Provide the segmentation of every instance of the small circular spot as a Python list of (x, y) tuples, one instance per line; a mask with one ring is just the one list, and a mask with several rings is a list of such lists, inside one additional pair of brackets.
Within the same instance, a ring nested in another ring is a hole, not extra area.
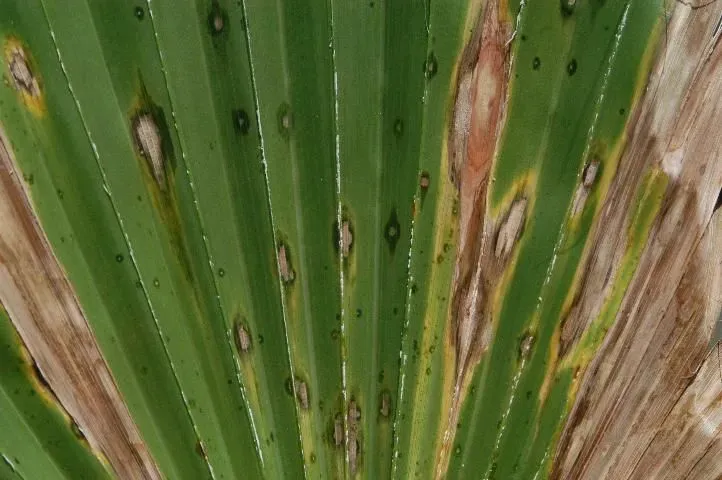
[(394, 129), (394, 133), (397, 137), (401, 137), (403, 134), (404, 127), (403, 122), (400, 118), (395, 121), (393, 129)]
[(208, 16), (208, 24), (210, 31), (211, 35), (218, 35), (224, 31), (226, 26), (226, 16), (223, 10), (216, 4), (212, 8)]
[(143, 8), (139, 6), (136, 6), (134, 9), (134, 15), (137, 20), (139, 20), (139, 21), (144, 19), (145, 12)]
[(398, 233), (397, 229), (395, 225), (390, 225), (387, 230), (387, 236), (391, 238), (395, 238), (396, 237)]
[(160, 287), (160, 283), (158, 279), (156, 277), (153, 281), (153, 283), (154, 287), (158, 288)]
[(525, 35), (521, 35), (521, 40), (523, 41), (527, 41), (528, 37)]
[(233, 111), (233, 116), (234, 126), (237, 131), (244, 135), (248, 134), (250, 127), (250, 120), (247, 113), (242, 109), (238, 109)]
[(61, 201), (64, 197), (64, 192), (61, 190), (57, 190), (57, 194), (60, 200), (61, 198)]
[(220, 277), (224, 277), (225, 275), (225, 270), (223, 268), (219, 268), (218, 271), (218, 276)]
[(567, 72), (569, 76), (573, 76), (576, 73), (577, 69), (577, 62), (574, 58), (568, 63), (567, 68)]
[(425, 171), (421, 173), (419, 181), (419, 185), (421, 189), (425, 191), (429, 188), (430, 184), (430, 176), (428, 172)]
[(438, 68), (438, 64), (437, 60), (435, 56), (432, 51), (429, 55), (424, 65), (424, 74), (426, 79), (429, 80), (433, 78), (437, 72)]
[(620, 108), (619, 110), (619, 114), (622, 115), (624, 115), (626, 112), (625, 108)]
[(541, 65), (541, 61), (539, 57), (538, 56), (533, 58), (532, 66), (533, 70), (539, 70), (539, 69)]
[(224, 21), (222, 16), (218, 15), (216, 15), (213, 19), (213, 27), (215, 31), (219, 33), (223, 30), (224, 26)]
[(117, 254), (115, 257), (116, 262), (120, 263), (123, 262), (124, 258), (125, 257), (121, 254)]
[(293, 116), (291, 110), (290, 105), (286, 103), (282, 103), (279, 107), (277, 113), (278, 130), (282, 137), (288, 138), (291, 130), (293, 126)]

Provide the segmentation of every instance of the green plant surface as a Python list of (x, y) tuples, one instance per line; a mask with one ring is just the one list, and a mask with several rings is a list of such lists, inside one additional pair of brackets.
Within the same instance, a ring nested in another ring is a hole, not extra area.
[[(13, 478), (42, 479), (89, 479), (96, 480), (112, 478), (105, 465), (93, 454), (82, 435), (71, 428), (72, 421), (63, 411), (50, 391), (46, 389), (34, 368), (28, 352), (24, 348), (4, 309), (0, 305), (0, 431), (4, 432), (0, 439), (0, 478), (9, 480)], [(6, 463), (12, 461), (12, 467)]]
[(334, 1), (332, 22), (336, 94), (337, 157), (340, 181), (340, 251), (343, 273), (343, 324), (345, 348), (345, 384), (348, 404), (352, 401), (361, 413), (356, 425), (348, 425), (349, 438), (359, 443), (356, 458), (350, 460), (349, 476), (378, 479), (389, 478), (393, 443), (393, 416), (398, 398), (399, 352), (405, 310), (409, 253), (415, 194), (420, 181), (419, 154), (425, 85), (436, 73), (436, 61), (428, 63), (428, 76), (424, 70), (427, 57), (426, 5), (421, 2), (356, 2)]
[(427, 62), (419, 133), (418, 171), (429, 176), (428, 188), (423, 188), (419, 182), (415, 197), (412, 238), (409, 262), (410, 268), (407, 290), (407, 305), (400, 362), (399, 398), (394, 421), (395, 439), (392, 470), (392, 478), (431, 478), (436, 474), (437, 450), (441, 446), (450, 404), (449, 392), (454, 368), (454, 352), (448, 338), (448, 317), (450, 285), (454, 267), (455, 252), (458, 235), (458, 192), (450, 177), (446, 132), (449, 127), (456, 81), (458, 56), (469, 37), (479, 12), (479, 3), (460, 0), (452, 2), (430, 2), (426, 20), (428, 33), (426, 58), (436, 62), (435, 74), (430, 76)]
[(341, 435), (346, 415), (342, 379), (342, 351), (339, 256), (335, 242), (338, 207), (336, 172), (333, 65), (330, 6), (326, 2), (246, 0), (244, 4), (252, 72), (256, 95), (262, 145), (266, 165), (276, 247), (293, 375), (288, 381), (289, 391), (295, 392), (306, 473), (309, 478), (342, 478), (345, 474), (344, 442)]
[[(560, 430), (575, 398), (579, 379), (612, 322), (639, 260), (668, 180), (663, 171), (649, 171), (640, 187), (627, 235), (623, 268), (601, 313), (569, 351), (560, 351), (560, 330), (579, 289), (586, 256), (625, 142), (625, 127), (643, 86), (662, 30), (662, 0), (515, 0), (501, 3), (515, 30), (509, 41), (508, 95), (488, 186), (484, 222), (498, 225), (519, 197), (527, 200), (523, 230), (500, 277), (483, 279), (494, 289), (488, 297), (492, 342), (456, 392), (457, 364), (450, 299), (459, 235), (459, 193), (451, 175), (448, 144), (462, 52), (484, 7), (480, 0), (415, 1), (203, 0), (6, 0), (0, 18), (5, 83), (0, 88), (0, 119), (44, 230), (70, 280), (126, 403), (165, 479), (300, 478), (432, 478), (536, 479), (545, 477)], [(46, 449), (36, 465), (47, 477), (0, 462), (0, 478), (76, 478), (66, 464), (77, 447), (89, 465), (102, 465), (76, 440), (57, 452), (21, 420), (26, 413), (14, 403), (11, 430), (28, 438), (17, 444), (0, 445), (0, 454), (14, 460), (12, 449)], [(23, 89), (8, 66), (20, 51), (40, 88), (35, 94)], [(0, 379), (0, 401), (9, 402), (6, 384), (33, 379), (26, 374)], [(458, 402), (461, 410), (456, 425), (447, 424)], [(593, 163), (596, 173), (587, 186), (586, 172)]]
[[(565, 410), (575, 371), (559, 370), (558, 331), (576, 287), (574, 281), (591, 229), (616, 168), (624, 138), (626, 120), (647, 74), (650, 45), (656, 45), (662, 3), (634, 1), (580, 2), (570, 11), (560, 10), (556, 1), (522, 3), (518, 18), (508, 113), (492, 174), (488, 215), (495, 217), (507, 209), (517, 195), (530, 200), (530, 211), (518, 244), (509, 280), (494, 294), (498, 301), (492, 308), (495, 331), (491, 346), (476, 370), (462, 411), (448, 475), (460, 478), (498, 478), (533, 478), (546, 475), (544, 468), (554, 446), (555, 433)], [(581, 211), (573, 212), (574, 193), (582, 183), (586, 166), (594, 162), (600, 166)], [(523, 342), (531, 340), (531, 351), (524, 352)]]
[(152, 453), (165, 475), (175, 478), (204, 478), (209, 474), (206, 462), (199, 455), (176, 455), (178, 451), (194, 452), (197, 440), (156, 326), (156, 320), (147, 300), (114, 209), (108, 195), (74, 99), (71, 95), (47, 25), (40, 2), (5, 3), (0, 25), (5, 55), (10, 46), (18, 45), (28, 52), (33, 70), (43, 86), (41, 109), (28, 109), (12, 85), (9, 72), (4, 71), (5, 84), (0, 90), (0, 113), (5, 132), (12, 141), (13, 150), (45, 232), (70, 279), (131, 413)]
[[(299, 478), (304, 474), (294, 398), (286, 393), (290, 373), (279, 282), (262, 157), (260, 134), (255, 113), (255, 104), (242, 2), (174, 1), (161, 0), (149, 3), (179, 139), (179, 143), (193, 188), (193, 204), (198, 209), (204, 242), (214, 274), (211, 284), (219, 298), (228, 334), (232, 341), (256, 438), (259, 444), (264, 475), (269, 478)], [(250, 344), (245, 352), (238, 340), (238, 330), (241, 326), (248, 333)], [(199, 66), (205, 67), (198, 76), (186, 74)]]
[[(185, 446), (174, 451), (198, 452), (190, 455), (169, 454), (186, 469), (164, 463), (159, 444), (149, 441), (166, 474), (174, 478), (197, 478), (207, 476), (192, 464), (208, 461), (216, 479), (266, 475), (299, 475), (301, 467), (293, 401), (283, 392), (288, 368), (272, 243), (262, 255), (263, 231), (271, 238), (264, 181), (257, 153), (257, 136), (243, 142), (236, 133), (238, 117), (229, 105), (252, 104), (251, 90), (211, 87), (210, 78), (223, 77), (226, 87), (236, 83), (223, 62), (234, 53), (216, 52), (208, 22), (211, 5), (173, 4), (173, 9), (188, 8), (193, 15), (178, 16), (156, 1), (153, 12), (126, 1), (124, 17), (109, 2), (76, 2), (72, 5), (37, 4), (15, 11), (18, 17), (35, 8), (35, 18), (47, 18), (48, 24), (25, 25), (15, 33), (25, 43), (54, 41), (39, 48), (38, 52), (57, 56), (37, 63), (46, 99), (70, 92), (75, 111), (57, 115), (45, 105), (39, 112), (51, 129), (80, 130), (89, 149), (72, 161), (64, 161), (67, 191), (102, 189), (113, 214), (100, 215), (92, 211), (94, 222), (115, 219), (128, 246), (111, 257), (119, 263), (128, 257), (139, 274), (138, 291), (148, 298), (128, 302), (130, 306), (150, 308), (175, 374), (199, 441), (184, 439)], [(154, 168), (149, 154), (142, 156), (135, 131), (139, 115), (150, 115), (160, 133), (163, 157), (161, 169)], [(207, 68), (205, 85), (194, 80), (183, 86), (183, 75), (170, 76), (174, 68), (186, 68), (189, 60)], [(163, 42), (180, 31), (196, 33), (194, 48), (185, 50), (176, 42), (166, 49)], [(112, 320), (115, 329), (129, 345), (137, 331), (119, 315)], [(84, 239), (83, 255), (95, 258), (89, 236), (95, 233), (76, 225), (73, 234)], [(246, 352), (234, 339), (241, 324), (253, 338)], [(143, 358), (149, 363), (168, 362), (157, 350)], [(120, 301), (111, 285), (101, 298), (107, 302)], [(47, 145), (61, 151), (66, 136), (62, 136)], [(136, 379), (148, 373), (149, 367), (134, 365)], [(185, 412), (181, 405), (169, 410), (165, 417)], [(144, 395), (154, 396), (156, 387), (146, 383)], [(153, 436), (136, 413), (145, 437)], [(60, 124), (60, 118), (77, 118), (75, 123)], [(96, 331), (109, 327), (96, 325), (91, 311), (90, 319)], [(237, 51), (246, 51), (244, 42), (232, 46)], [(100, 275), (99, 265), (90, 263), (94, 275)], [(164, 396), (181, 400), (177, 390)], [(68, 7), (75, 13), (71, 18), (64, 14)], [(153, 340), (157, 333), (143, 335)]]

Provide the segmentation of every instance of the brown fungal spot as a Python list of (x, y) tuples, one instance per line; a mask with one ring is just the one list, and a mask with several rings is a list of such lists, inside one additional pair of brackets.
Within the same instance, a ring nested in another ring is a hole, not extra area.
[(307, 384), (303, 381), (297, 378), (296, 378), (294, 382), (294, 389), (297, 400), (300, 406), (304, 410), (308, 410), (309, 406), (309, 398)]
[(222, 31), (224, 26), (224, 21), (222, 16), (218, 15), (215, 15), (213, 19), (213, 26), (215, 31), (218, 32)]
[(203, 458), (207, 458), (206, 450), (204, 445), (202, 441), (200, 441), (200, 440), (196, 442), (196, 445), (195, 450), (198, 455)]
[(389, 391), (383, 391), (381, 394), (379, 411), (380, 415), (384, 418), (389, 418), (391, 411), (391, 399)]
[(16, 89), (32, 97), (39, 97), (41, 92), (38, 81), (31, 68), (26, 54), (23, 48), (18, 45), (15, 45), (9, 48), (8, 57), (8, 67), (10, 72)]
[(295, 278), (295, 273), (291, 265), (288, 253), (287, 248), (284, 244), (280, 244), (278, 251), (278, 255), (279, 269), (282, 281), (285, 283), (291, 283)]
[(509, 254), (513, 247), (521, 232), (525, 217), (527, 202), (526, 198), (520, 198), (513, 203), (506, 218), (499, 228), (495, 245), (495, 256), (498, 258), (504, 257)]
[(162, 145), (162, 140), (159, 127), (152, 114), (148, 113), (139, 113), (133, 122), (133, 132), (137, 148), (139, 152), (148, 162), (155, 180), (161, 190), (166, 190), (165, 160)]
[(523, 359), (528, 358), (533, 346), (535, 340), (534, 336), (530, 334), (526, 334), (522, 340), (520, 346), (520, 354)]
[(582, 183), (577, 188), (572, 205), (571, 215), (575, 216), (582, 211), (585, 205), (591, 189), (596, 179), (599, 167), (599, 160), (594, 160), (586, 165), (582, 174)]
[(599, 166), (599, 160), (594, 160), (586, 165), (583, 175), (583, 183), (584, 187), (589, 188), (593, 185), (594, 181), (595, 181)]
[(339, 412), (336, 416), (334, 420), (333, 431), (333, 439), (335, 447), (342, 447), (344, 439), (343, 420), (342, 416)]
[(249, 333), (245, 325), (244, 326), (241, 322), (237, 322), (235, 330), (235, 338), (237, 347), (240, 351), (244, 353), (250, 350), (252, 341)]
[(215, 36), (221, 34), (224, 30), (226, 26), (227, 20), (227, 16), (225, 12), (221, 9), (217, 2), (214, 1), (210, 12), (209, 12), (207, 20), (211, 35)]
[(346, 219), (342, 224), (340, 235), (340, 245), (342, 256), (346, 259), (349, 255), (350, 251), (353, 241), (353, 233), (351, 229), (350, 222)]
[(429, 188), (430, 184), (430, 177), (428, 172), (424, 171), (423, 171), (420, 176), (419, 185), (422, 190), (426, 190)]
[(87, 437), (86, 436), (76, 421), (71, 419), (70, 424), (71, 431), (75, 437), (84, 443), (88, 442), (87, 441)]
[(350, 471), (352, 476), (356, 473), (361, 453), (360, 440), (360, 424), (361, 412), (355, 400), (351, 400), (349, 403), (347, 418), (348, 436), (347, 449), (348, 459)]

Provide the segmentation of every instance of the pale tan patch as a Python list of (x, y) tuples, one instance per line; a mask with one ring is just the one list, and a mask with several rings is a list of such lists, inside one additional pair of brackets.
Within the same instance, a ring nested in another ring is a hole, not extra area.
[(666, 38), (641, 102), (630, 122), (627, 147), (620, 161), (586, 257), (580, 291), (569, 310), (562, 329), (560, 355), (570, 350), (597, 316), (616, 278), (626, 246), (624, 233), (631, 214), (640, 171), (661, 167), (670, 180), (660, 212), (613, 324), (596, 356), (585, 370), (575, 372), (575, 386), (570, 394), (571, 412), (560, 438), (551, 471), (552, 479), (663, 479), (722, 478), (722, 389), (716, 352), (709, 350), (709, 334), (719, 314), (711, 302), (720, 302), (722, 223), (719, 213), (710, 219), (722, 181), (722, 158), (716, 129), (722, 119), (722, 52), (718, 45), (722, 2), (713, 2), (701, 10), (677, 3), (665, 28)]

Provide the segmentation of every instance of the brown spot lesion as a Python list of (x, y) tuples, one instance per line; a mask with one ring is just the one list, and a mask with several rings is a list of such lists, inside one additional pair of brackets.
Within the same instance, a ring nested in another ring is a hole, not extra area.
[(346, 445), (347, 447), (347, 454), (349, 469), (352, 477), (358, 470), (361, 457), (361, 412), (356, 401), (352, 399), (349, 403), (347, 415), (347, 426), (348, 436)]
[(380, 396), (380, 401), (379, 412), (380, 416), (384, 419), (388, 419), (391, 414), (391, 395), (388, 390), (384, 390)]
[(280, 275), (282, 280), (284, 284), (290, 284), (295, 280), (296, 276), (295, 272), (292, 266), (291, 261), (290, 255), (288, 247), (285, 243), (280, 243), (278, 250), (278, 266)]
[(526, 198), (521, 198), (514, 201), (505, 219), (499, 227), (496, 237), (495, 248), (494, 252), (497, 259), (507, 258), (515, 245), (522, 231), (526, 216), (527, 204)]
[(345, 437), (344, 433), (343, 416), (340, 412), (334, 418), (332, 435), (332, 439), (335, 447), (340, 448), (343, 444)]
[(494, 154), (504, 120), (510, 61), (508, 43), (511, 33), (511, 23), (502, 11), (499, 2), (487, 2), (470, 42), (464, 50), (459, 67), (454, 113), (450, 130), (450, 175), (459, 190), (459, 241), (452, 290), (452, 327), (457, 359), (457, 377), (461, 381), (471, 352), (484, 349), (476, 347), (486, 335), (484, 329), (487, 294), (499, 269), (494, 264), (485, 266), (482, 257), (489, 255), (493, 258), (509, 253), (523, 224), (527, 201), (520, 201), (514, 207), (506, 225), (498, 235), (499, 225), (485, 217), (487, 191)]
[(575, 192), (572, 207), (571, 216), (575, 217), (582, 212), (586, 203), (588, 197), (596, 180), (600, 164), (599, 159), (595, 157), (585, 165), (582, 175), (581, 181), (578, 186)]
[[(470, 372), (490, 343), (493, 333), (491, 320), (492, 292), (502, 276), (522, 233), (527, 215), (528, 203), (523, 185), (504, 213), (495, 218), (488, 217), (486, 199), (492, 171), (493, 160), (505, 119), (510, 63), (509, 40), (512, 36), (512, 20), (506, 12), (504, 2), (487, 1), (469, 42), (463, 52), (457, 69), (454, 105), (449, 127), (449, 177), (458, 190), (459, 240), (452, 286), (450, 314), (450, 338), (455, 354), (454, 396), (449, 414), (447, 438), (452, 438), (463, 397), (463, 389)], [(439, 466), (447, 462), (451, 443), (446, 440), (440, 454)]]
[(248, 327), (240, 320), (236, 322), (235, 329), (235, 340), (237, 348), (240, 353), (246, 353), (251, 349), (252, 345), (252, 338), (249, 332)]
[(141, 156), (147, 160), (156, 183), (161, 190), (165, 191), (167, 187), (165, 165), (166, 164), (162, 138), (160, 129), (157, 122), (152, 113), (146, 112), (141, 112), (133, 120), (132, 125), (132, 129), (136, 147)]
[(36, 115), (40, 115), (44, 112), (43, 93), (41, 80), (34, 62), (30, 53), (23, 43), (16, 38), (12, 37), (8, 37), (5, 41), (4, 50), (4, 54), (7, 71), (10, 82), (14, 88), (19, 94), (24, 104), (30, 111)]
[(341, 227), (340, 232), (340, 245), (341, 253), (343, 258), (348, 258), (353, 244), (353, 231), (349, 220), (344, 220)]
[(300, 408), (304, 410), (308, 410), (310, 405), (309, 400), (309, 393), (307, 383), (299, 377), (295, 377), (293, 381), (293, 391), (296, 398), (298, 404)]
[(40, 87), (38, 81), (30, 67), (29, 62), (24, 50), (20, 47), (16, 46), (10, 49), (8, 61), (8, 67), (16, 89), (25, 93), (33, 97), (40, 97)]

